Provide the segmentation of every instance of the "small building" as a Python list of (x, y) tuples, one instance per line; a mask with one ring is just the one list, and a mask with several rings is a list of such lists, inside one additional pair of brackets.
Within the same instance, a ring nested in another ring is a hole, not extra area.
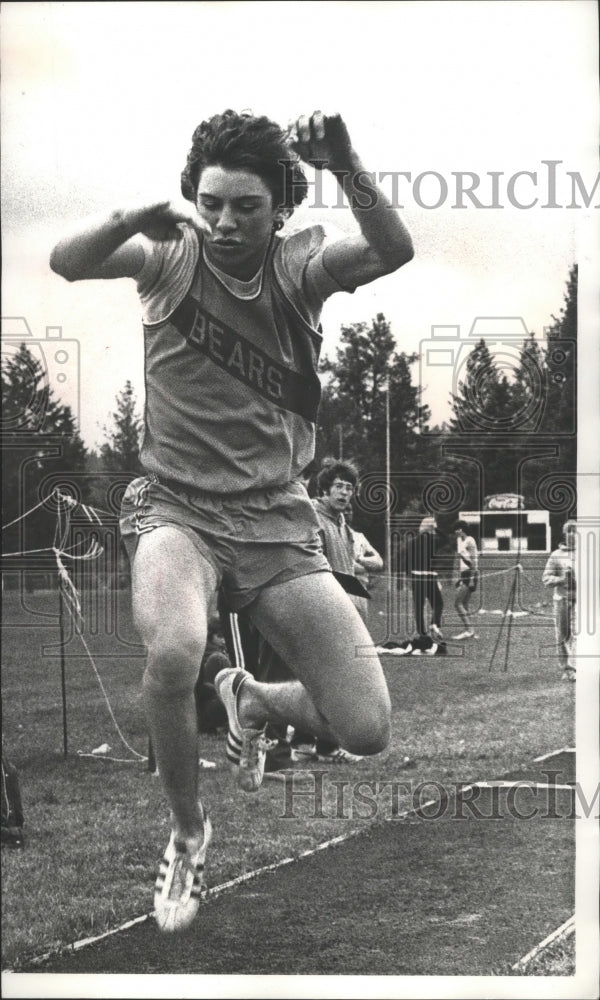
[(475, 539), (479, 550), (482, 554), (504, 552), (528, 552), (549, 553), (552, 547), (549, 512), (545, 510), (525, 509), (524, 498), (516, 494), (498, 494), (485, 498), (484, 509), (480, 511), (461, 511), (459, 517), (468, 523), (470, 532)]

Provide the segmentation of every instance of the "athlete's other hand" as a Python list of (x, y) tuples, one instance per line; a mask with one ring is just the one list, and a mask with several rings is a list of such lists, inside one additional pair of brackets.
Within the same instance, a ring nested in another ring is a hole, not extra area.
[(302, 115), (288, 127), (292, 147), (302, 160), (309, 163), (317, 169), (343, 169), (349, 165), (352, 152), (352, 145), (347, 128), (340, 114), (325, 115), (322, 111), (316, 110), (310, 116)]
[(153, 241), (179, 240), (184, 236), (179, 224), (186, 223), (193, 227), (199, 235), (211, 232), (210, 226), (197, 212), (194, 207), (184, 201), (180, 204), (173, 201), (164, 201), (149, 205), (143, 212), (138, 231)]

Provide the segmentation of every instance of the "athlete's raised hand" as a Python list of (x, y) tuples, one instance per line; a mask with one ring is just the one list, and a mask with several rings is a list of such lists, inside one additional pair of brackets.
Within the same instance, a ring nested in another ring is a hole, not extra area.
[(351, 140), (346, 125), (339, 113), (328, 115), (318, 110), (309, 115), (303, 115), (289, 125), (289, 134), (292, 147), (302, 160), (319, 169), (341, 169), (348, 166), (353, 150)]
[(154, 241), (164, 241), (182, 238), (183, 234), (178, 224), (183, 223), (189, 224), (199, 233), (211, 233), (210, 225), (187, 202), (163, 201), (148, 205), (143, 211), (137, 231)]
[(93, 278), (133, 277), (139, 273), (144, 262), (144, 250), (141, 241), (134, 239), (140, 233), (153, 241), (180, 240), (184, 235), (179, 223), (187, 223), (199, 233), (211, 231), (209, 225), (199, 215), (194, 207), (182, 200), (181, 205), (176, 201), (160, 201), (124, 207), (83, 221), (53, 248), (49, 264), (53, 270), (70, 281)]

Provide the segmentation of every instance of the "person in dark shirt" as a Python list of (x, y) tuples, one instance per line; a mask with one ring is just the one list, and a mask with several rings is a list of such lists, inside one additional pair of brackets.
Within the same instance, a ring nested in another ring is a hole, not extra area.
[(433, 562), (436, 540), (441, 541), (444, 537), (438, 528), (435, 518), (427, 515), (421, 522), (418, 534), (409, 539), (399, 554), (399, 572), (410, 585), (412, 593), (415, 624), (420, 637), (428, 634), (427, 623), (427, 603), (430, 607), (432, 620), (429, 630), (432, 637), (438, 641), (443, 640), (441, 625), (444, 605), (441, 585), (437, 571), (433, 567)]

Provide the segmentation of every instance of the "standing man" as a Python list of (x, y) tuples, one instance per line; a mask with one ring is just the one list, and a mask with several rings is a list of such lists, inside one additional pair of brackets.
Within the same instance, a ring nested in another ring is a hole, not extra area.
[(407, 579), (411, 587), (416, 628), (419, 638), (428, 635), (427, 620), (427, 603), (430, 607), (432, 620), (429, 630), (435, 642), (443, 641), (441, 626), (444, 605), (441, 585), (438, 573), (433, 564), (436, 537), (441, 537), (435, 517), (427, 516), (422, 519), (417, 536), (412, 538), (400, 552), (398, 571)]
[[(358, 470), (350, 463), (339, 462), (325, 466), (317, 477), (318, 497), (312, 501), (318, 520), (323, 552), (334, 572), (353, 577), (355, 568), (354, 535), (345, 517), (358, 483)], [(352, 763), (363, 759), (360, 755), (352, 754), (337, 743), (317, 734), (314, 753), (311, 749), (312, 738), (297, 730), (294, 736), (295, 755), (298, 759), (298, 746), (303, 747), (304, 755), (324, 762), (343, 763)], [(365, 599), (353, 596), (349, 598), (360, 613), (358, 602)]]
[(562, 671), (562, 679), (568, 681), (576, 681), (575, 644), (576, 581), (575, 566), (577, 530), (576, 521), (570, 520), (563, 525), (562, 533), (564, 541), (550, 555), (543, 572), (542, 579), (543, 584), (553, 588), (553, 596), (556, 642), (559, 661)]
[[(352, 510), (348, 508), (345, 517), (351, 528), (353, 540), (354, 556), (354, 575), (368, 592), (371, 581), (371, 574), (382, 572), (384, 565), (382, 557), (374, 548), (363, 533), (355, 530), (352, 526)], [(368, 622), (368, 599), (364, 597), (356, 597), (355, 602), (358, 610), (366, 625)]]
[[(155, 886), (155, 916), (161, 929), (174, 932), (189, 925), (198, 909), (211, 824), (200, 798), (194, 689), (206, 640), (208, 610), (220, 585), (234, 611), (244, 607), (259, 631), (293, 671), (296, 681), (269, 685), (234, 667), (219, 671), (213, 680), (240, 746), (239, 786), (256, 791), (262, 780), (265, 754), (264, 731), (268, 721), (289, 723), (325, 737), (359, 754), (376, 754), (388, 744), (390, 728), (390, 700), (383, 672), (365, 627), (319, 549), (317, 516), (298, 477), (313, 457), (320, 388), (317, 367), (321, 347), (320, 314), (325, 299), (394, 272), (413, 257), (411, 238), (397, 213), (364, 168), (341, 117), (316, 111), (287, 131), (265, 117), (228, 110), (202, 122), (195, 131), (180, 185), (188, 206), (179, 207), (169, 200), (118, 208), (83, 221), (52, 249), (50, 267), (67, 280), (128, 278), (136, 283), (143, 313), (146, 392), (141, 460), (145, 473), (129, 485), (122, 502), (121, 532), (131, 558), (134, 620), (149, 653), (143, 683), (144, 703), (159, 770), (171, 808), (171, 834)], [(357, 232), (327, 246), (319, 224), (283, 237), (278, 233), (309, 190), (301, 159), (333, 172), (357, 221)]]
[(358, 470), (350, 463), (337, 462), (326, 466), (319, 473), (317, 481), (318, 497), (312, 501), (319, 521), (319, 529), (323, 545), (323, 550), (333, 570), (348, 575), (354, 575), (354, 545), (353, 532), (345, 517), (345, 513), (354, 495), (358, 481)]
[(464, 626), (464, 630), (452, 638), (456, 640), (465, 640), (475, 638), (475, 634), (469, 616), (468, 608), (471, 597), (477, 586), (479, 574), (478, 569), (478, 552), (476, 543), (473, 537), (468, 534), (468, 524), (463, 520), (458, 520), (454, 526), (457, 547), (455, 575), (455, 585), (456, 589), (455, 608)]

